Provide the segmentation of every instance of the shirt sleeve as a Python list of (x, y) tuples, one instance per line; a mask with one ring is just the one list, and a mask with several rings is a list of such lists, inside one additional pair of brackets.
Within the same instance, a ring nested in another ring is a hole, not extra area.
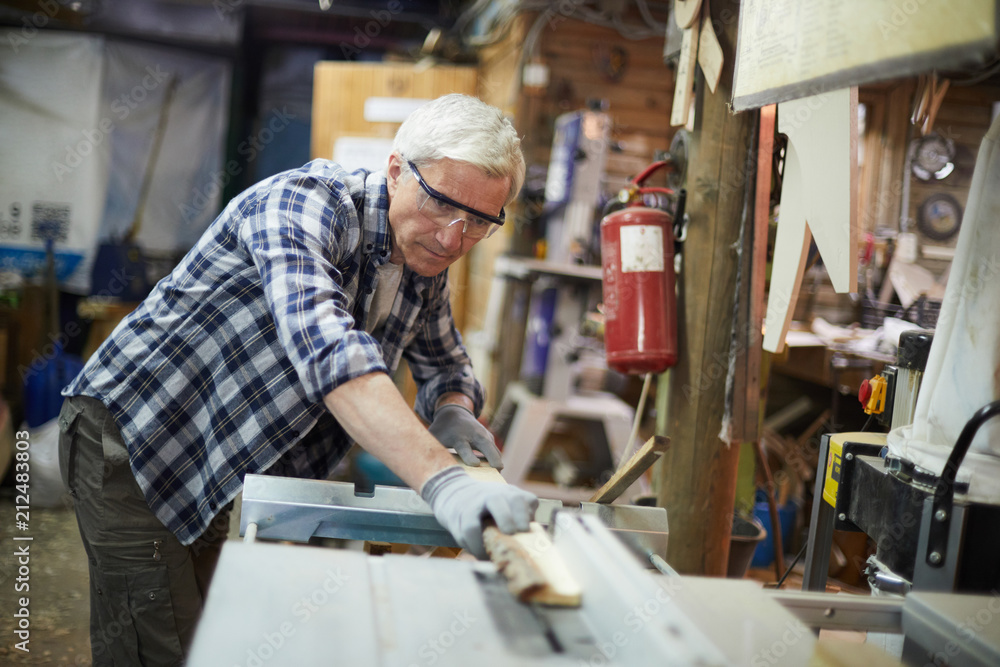
[(297, 373), (309, 399), (319, 402), (327, 393), (351, 379), (374, 372), (388, 372), (378, 344), (369, 334), (354, 329), (354, 319), (351, 313), (355, 296), (345, 289), (345, 277), (338, 266), (349, 264), (360, 241), (360, 225), (347, 188), (337, 184), (331, 185), (315, 176), (306, 175), (279, 182), (258, 201), (239, 227), (240, 240), (260, 274), (265, 298), (275, 323), (280, 341)]
[(415, 410), (427, 422), (432, 421), (435, 405), (442, 395), (449, 392), (460, 392), (473, 400), (475, 414), (479, 416), (485, 401), (485, 391), (474, 375), (470, 359), (454, 324), (450, 304), (446, 270), (438, 278), (422, 325), (413, 341), (403, 353), (418, 388)]

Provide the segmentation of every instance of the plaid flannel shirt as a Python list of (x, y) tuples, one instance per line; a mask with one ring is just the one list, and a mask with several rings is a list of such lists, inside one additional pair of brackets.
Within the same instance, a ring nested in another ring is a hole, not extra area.
[(415, 409), (428, 422), (440, 395), (455, 390), (472, 398), (479, 413), (484, 397), (451, 316), (446, 272), (430, 279), (406, 269), (387, 322), (370, 336), (363, 328), (376, 286), (378, 267), (388, 261), (391, 249), (387, 219), (388, 201), (385, 173), (347, 172), (333, 162), (317, 160), (257, 184), (234, 199), (177, 266), (133, 313), (123, 320), (62, 394), (92, 396), (106, 404), (128, 446), (132, 469), (153, 513), (185, 544), (190, 544), (206, 529), (214, 515), (241, 491), (244, 474), (264, 472), (324, 480), (351, 446), (351, 440), (325, 407), (322, 398), (337, 386), (371, 372), (392, 372), (404, 356), (419, 388)]

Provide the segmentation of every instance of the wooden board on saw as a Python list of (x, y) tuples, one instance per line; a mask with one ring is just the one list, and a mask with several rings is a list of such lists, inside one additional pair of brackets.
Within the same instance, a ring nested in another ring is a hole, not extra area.
[(544, 528), (536, 522), (532, 522), (529, 531), (507, 536), (494, 526), (484, 528), (484, 542), (491, 560), (506, 579), (510, 592), (521, 601), (548, 606), (577, 607), (581, 604), (582, 590), (578, 583), (572, 578)]
[[(510, 535), (504, 534), (494, 525), (487, 525), (483, 532), (484, 543), (490, 558), (507, 581), (509, 590), (521, 601), (549, 606), (576, 607), (580, 605), (582, 590), (569, 573), (545, 529), (536, 522), (531, 522), (529, 531)], [(473, 468), (458, 461), (466, 472), (478, 481), (506, 483), (499, 471), (485, 464)]]

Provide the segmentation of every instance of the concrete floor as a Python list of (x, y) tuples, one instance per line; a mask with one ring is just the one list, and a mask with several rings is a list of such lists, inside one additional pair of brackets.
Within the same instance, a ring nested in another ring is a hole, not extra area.
[[(91, 665), (89, 633), (89, 576), (86, 556), (73, 510), (67, 495), (63, 506), (52, 508), (31, 507), (29, 530), (23, 533), (15, 529), (14, 488), (0, 486), (0, 615), (0, 665)], [(12, 615), (17, 599), (26, 593), (15, 592), (18, 564), (13, 554), (18, 545), (25, 544), (10, 539), (15, 532), (19, 535), (29, 535), (34, 538), (30, 543), (30, 633), (29, 654), (13, 647), (18, 640), (14, 635), (15, 624)], [(240, 496), (236, 498), (233, 510), (229, 539), (239, 539)]]
[[(72, 508), (68, 505), (50, 509), (32, 507), (30, 511), (29, 531), (15, 531), (14, 489), (4, 486), (0, 491), (0, 607), (0, 665), (90, 665), (89, 622), (89, 580), (86, 557)], [(16, 642), (13, 613), (18, 597), (30, 595), (30, 653), (25, 653), (13, 647)], [(30, 589), (27, 593), (14, 591), (19, 567), (13, 551), (21, 544), (30, 544)], [(13, 533), (34, 537), (31, 542), (16, 542), (11, 539)]]

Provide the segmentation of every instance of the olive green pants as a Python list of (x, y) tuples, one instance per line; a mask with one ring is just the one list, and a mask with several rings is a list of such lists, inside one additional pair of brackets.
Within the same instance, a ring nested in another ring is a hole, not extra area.
[(79, 396), (66, 398), (59, 417), (59, 455), (63, 481), (72, 497), (80, 531), (89, 562), (90, 586), (90, 635), (94, 666), (180, 665), (184, 662), (218, 556), (228, 531), (229, 507), (220, 512), (204, 535), (190, 546), (185, 546), (152, 514), (130, 468), (127, 449), (114, 420), (100, 400)]

